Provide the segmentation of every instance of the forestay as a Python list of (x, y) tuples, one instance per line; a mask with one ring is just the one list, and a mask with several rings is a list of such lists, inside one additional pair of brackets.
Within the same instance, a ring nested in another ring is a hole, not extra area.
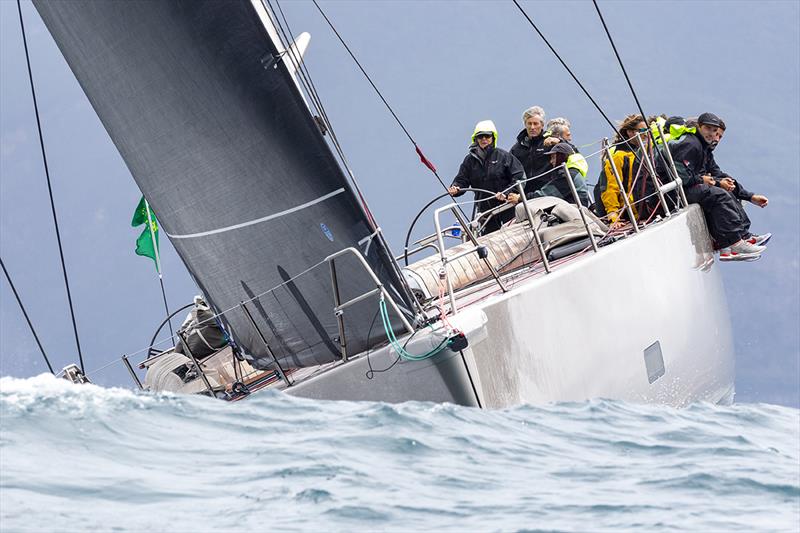
[[(339, 357), (330, 272), (325, 263), (285, 284), (335, 251), (352, 246), (361, 249), (373, 269), (402, 306), (410, 303), (394, 262), (373, 227), (320, 132), (280, 54), (283, 48), (271, 39), (250, 1), (160, 1), (156, 2), (36, 1), (35, 5), (177, 251), (213, 307), (221, 312), (276, 286), (280, 287), (248, 304), (272, 351), (287, 364), (300, 366), (330, 361)], [(370, 328), (379, 306), (374, 297), (346, 309), (345, 330), (349, 354), (365, 350), (382, 328)], [(241, 309), (232, 309), (222, 318), (238, 345), (262, 367), (269, 363), (269, 352)], [(342, 301), (376, 288), (353, 259), (342, 258), (336, 264)]]

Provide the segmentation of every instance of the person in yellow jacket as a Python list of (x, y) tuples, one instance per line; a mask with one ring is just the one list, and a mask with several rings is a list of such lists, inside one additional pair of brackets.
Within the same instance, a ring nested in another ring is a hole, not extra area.
[[(619, 175), (633, 208), (634, 217), (638, 217), (632, 190), (637, 175), (646, 171), (645, 167), (640, 170), (640, 163), (636, 155), (638, 144), (634, 137), (640, 133), (648, 133), (647, 123), (641, 115), (629, 115), (623, 120), (618, 129), (619, 133), (614, 140), (615, 147), (612, 153), (613, 163)], [(612, 161), (606, 160), (604, 164), (607, 186), (601, 195), (601, 199), (613, 229), (622, 226), (627, 216), (624, 206), (624, 200), (611, 167)], [(643, 140), (647, 141), (648, 135), (642, 135)], [(647, 178), (641, 175), (639, 179)]]

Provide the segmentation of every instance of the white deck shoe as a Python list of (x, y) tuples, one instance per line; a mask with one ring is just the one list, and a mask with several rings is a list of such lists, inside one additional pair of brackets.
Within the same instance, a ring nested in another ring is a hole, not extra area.
[(761, 258), (761, 254), (767, 247), (755, 245), (745, 240), (742, 240), (727, 248), (720, 249), (720, 261), (746, 261), (748, 262), (755, 261)]
[(750, 254), (755, 253), (761, 253), (767, 248), (764, 246), (756, 245), (749, 242), (745, 240), (741, 240), (730, 247), (731, 252), (739, 254), (746, 253)]
[(761, 235), (757, 235), (753, 234), (747, 240), (748, 243), (753, 244), (759, 246), (764, 246), (771, 239), (772, 235), (771, 233), (766, 233)]

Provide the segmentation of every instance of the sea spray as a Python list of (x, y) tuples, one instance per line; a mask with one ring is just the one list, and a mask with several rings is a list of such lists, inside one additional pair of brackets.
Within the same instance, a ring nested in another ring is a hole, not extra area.
[(268, 530), (566, 530), (570, 531), (636, 529), (656, 531), (703, 530), (797, 530), (800, 514), (800, 411), (791, 408), (751, 404), (722, 407), (700, 403), (682, 409), (600, 400), (535, 407), (526, 405), (502, 410), (482, 410), (446, 404), (313, 401), (267, 391), (233, 404), (198, 396), (138, 393), (127, 390), (75, 385), (45, 375), (28, 379), (0, 378), (0, 528), (4, 531), (143, 531)]

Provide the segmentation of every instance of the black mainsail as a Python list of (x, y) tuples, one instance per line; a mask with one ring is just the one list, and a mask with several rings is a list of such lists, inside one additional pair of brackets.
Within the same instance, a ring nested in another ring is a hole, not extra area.
[[(339, 359), (338, 324), (334, 315), (331, 274), (323, 258), (346, 247), (357, 247), (400, 305), (409, 307), (410, 299), (391, 256), (362, 207), (314, 121), (275, 41), (270, 37), (250, 0), (186, 0), (152, 1), (36, 0), (35, 6), (187, 268), (216, 310), (225, 311), (223, 319), (238, 345), (262, 368), (270, 363), (270, 350), (287, 364), (301, 366)], [(384, 332), (376, 321), (378, 303), (370, 297), (345, 310), (345, 329), (348, 352), (359, 353)], [(346, 300), (376, 288), (354, 258), (345, 256), (336, 263), (341, 299)], [(265, 345), (238, 303), (266, 293), (247, 305), (270, 347)]]

